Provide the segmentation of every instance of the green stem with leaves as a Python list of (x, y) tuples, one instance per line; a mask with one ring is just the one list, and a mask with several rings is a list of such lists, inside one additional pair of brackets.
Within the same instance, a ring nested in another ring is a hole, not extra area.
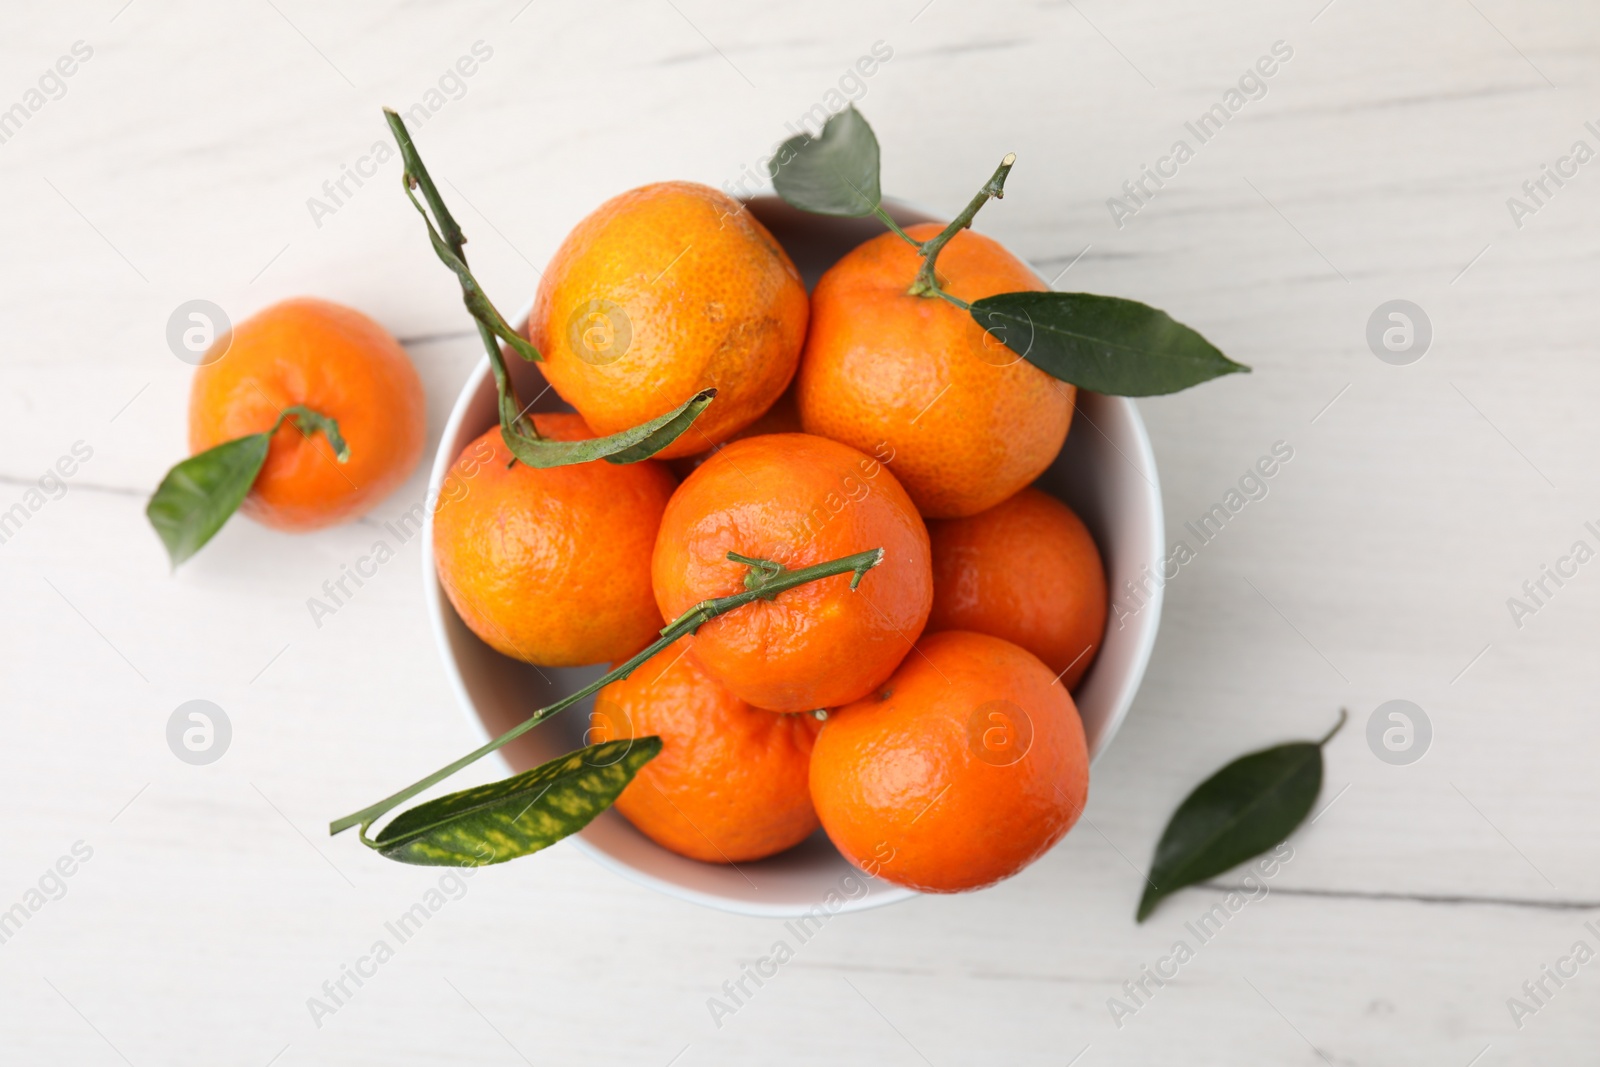
[(771, 600), (784, 591), (809, 582), (852, 572), (850, 587), (853, 591), (868, 571), (883, 561), (884, 549), (878, 548), (806, 567), (790, 570), (775, 562), (728, 553), (729, 559), (752, 567), (744, 582), (746, 591), (700, 602), (662, 629), (659, 639), (598, 679), (574, 693), (533, 713), (527, 720), (470, 753), (396, 793), (330, 824), (330, 834), (337, 834), (359, 824), (364, 841), (371, 823), (387, 812), (527, 732), (540, 723), (593, 694), (610, 683), (626, 678), (636, 669), (677, 640), (696, 631), (709, 620), (760, 599)]
[(463, 249), (467, 239), (450, 213), (422, 161), (401, 116), (387, 107), (384, 113), (404, 163), (403, 191), (424, 220), (435, 255), (457, 276), (465, 306), (477, 325), (496, 383), (498, 412), (502, 437), (515, 460), (538, 469), (604, 459), (613, 463), (634, 463), (654, 455), (684, 433), (717, 394), (715, 389), (703, 389), (675, 408), (615, 434), (573, 441), (557, 441), (541, 437), (531, 416), (519, 400), (500, 346), (501, 340), (525, 361), (542, 361), (542, 355), (507, 322), (482, 289), (467, 264)]
[(920, 252), (924, 244), (909, 236), (893, 217), (879, 204), (874, 205), (873, 214), (893, 233), (914, 247)]
[(978, 211), (991, 199), (1003, 199), (1005, 181), (1016, 159), (1015, 153), (1008, 153), (994, 173), (964, 209), (936, 236), (916, 246), (923, 258), (923, 262), (908, 291), (912, 296), (939, 297), (965, 310), (970, 310), (970, 305), (946, 292), (939, 284), (936, 272), (936, 260), (946, 244), (960, 231), (970, 227)]
[[(499, 396), (501, 422), (507, 433), (538, 440), (539, 435), (526, 411), (522, 410), (499, 347), (502, 339), (526, 360), (537, 361), (543, 357), (508, 324), (489, 300), (468, 267), (464, 251), (465, 236), (445, 204), (420, 157), (402, 118), (392, 109), (384, 108), (384, 114), (402, 156), (404, 189), (409, 199), (428, 225), (430, 239), (436, 253), (456, 275), (461, 285), (464, 303), (472, 316), (489, 357)], [(420, 190), (429, 210), (418, 203), (413, 190)]]
[(350, 450), (340, 431), (337, 421), (303, 405), (291, 405), (282, 411), (267, 434), (270, 438), (287, 419), (294, 418), (297, 427), (308, 437), (315, 432), (322, 432), (333, 449), (338, 462), (345, 463), (350, 459)]

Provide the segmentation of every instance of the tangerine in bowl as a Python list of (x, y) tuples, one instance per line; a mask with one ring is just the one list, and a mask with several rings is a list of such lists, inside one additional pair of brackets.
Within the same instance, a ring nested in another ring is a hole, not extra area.
[[(1060, 453), (1032, 486), (1068, 506), (1091, 535), (1104, 566), (1106, 586), (1113, 601), (1130, 581), (1141, 591), (1128, 610), (1108, 619), (1104, 631), (1071, 693), (1081, 721), (1090, 761), (1105, 751), (1128, 712), (1153, 649), (1161, 611), (1161, 590), (1147, 579), (1161, 568), (1164, 526), (1157, 471), (1145, 427), (1132, 399), (1077, 390), (1075, 417)], [(634, 827), (620, 811), (607, 810), (571, 839), (582, 852), (620, 874), (673, 897), (734, 913), (779, 917), (861, 910), (907, 899), (917, 891), (864, 873), (874, 867), (848, 862), (821, 828), (788, 850), (754, 861), (708, 863), (668, 850)], [(430, 507), (425, 524), (423, 575), (426, 606), (444, 665), (476, 741), (487, 741), (523, 721), (530, 713), (582, 688), (605, 672), (606, 665), (560, 668), (536, 666), (498, 652), (468, 629), (439, 583), (433, 551), (433, 513)], [(871, 218), (835, 218), (803, 213), (772, 196), (747, 199), (746, 208), (779, 242), (812, 290), (826, 268), (882, 231)], [(430, 499), (437, 498), (461, 452), (498, 423), (495, 385), (486, 359), (465, 383), (444, 430), (430, 476)], [(595, 740), (588, 701), (517, 738), (494, 755), (511, 772), (522, 772)], [(569, 411), (532, 363), (507, 360), (520, 396), (538, 398), (534, 413)], [(932, 221), (934, 216), (888, 198), (883, 206), (901, 227)]]

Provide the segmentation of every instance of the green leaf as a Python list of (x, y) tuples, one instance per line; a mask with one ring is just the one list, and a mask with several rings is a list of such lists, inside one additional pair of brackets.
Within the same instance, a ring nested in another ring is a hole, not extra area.
[(362, 827), (362, 841), (372, 847), (378, 847), (364, 837), (366, 828), (389, 811), (526, 733), (545, 720), (601, 690), (606, 685), (625, 678), (678, 639), (693, 634), (708, 621), (760, 599), (773, 600), (779, 593), (806, 583), (851, 572), (850, 590), (856, 590), (866, 573), (883, 562), (885, 550), (881, 547), (792, 570), (774, 561), (728, 553), (728, 559), (749, 565), (744, 591), (706, 600), (694, 605), (661, 630), (657, 640), (581, 688), (532, 713), (519, 724), (430, 775), (369, 806), (330, 822), (329, 831), (333, 836), (358, 825)]
[(627, 464), (649, 458), (670, 444), (685, 432), (716, 395), (716, 389), (706, 389), (673, 410), (631, 428), (606, 437), (572, 441), (561, 441), (530, 437), (515, 431), (508, 433), (502, 428), (502, 435), (509, 449), (518, 460), (531, 467), (544, 468), (587, 462), (602, 458), (614, 464)]
[(1196, 331), (1173, 320), (1166, 313), (1135, 301), (1083, 293), (1011, 292), (980, 299), (971, 305), (970, 312), (979, 325), (1034, 365), (1061, 380), (1092, 391), (1110, 395), (1143, 396), (1173, 393), (1225, 374), (1251, 370), (1229, 359)]
[(302, 405), (291, 405), (283, 410), (273, 428), (272, 433), (284, 420), (291, 419), (307, 438), (314, 432), (322, 432), (333, 450), (336, 462), (347, 463), (350, 457), (350, 450), (342, 435), (337, 421)]
[(580, 830), (614, 802), (642, 766), (661, 752), (662, 742), (657, 735), (607, 742), (583, 748), (508, 779), (441, 797), (405, 811), (388, 824), (369, 845), (389, 859), (410, 864), (441, 866), (479, 866), (501, 863), (543, 849)]
[(880, 158), (878, 142), (870, 126), (852, 104), (829, 118), (817, 138), (803, 133), (785, 142), (767, 165), (777, 193), (791, 205), (809, 212), (834, 216), (857, 217), (875, 213), (879, 209), (881, 198), (879, 178)]
[[(543, 356), (509, 324), (485, 294), (467, 264), (464, 249), (466, 239), (438, 191), (418, 153), (401, 116), (387, 107), (384, 112), (404, 162), (403, 189), (424, 221), (434, 253), (457, 277), (465, 307), (478, 325), (496, 383), (498, 412), (504, 440), (516, 459), (534, 468), (550, 468), (605, 458), (614, 463), (631, 463), (652, 457), (684, 433), (715, 396), (714, 388), (702, 391), (665, 414), (608, 437), (570, 442), (542, 439), (516, 393), (498, 342), (503, 342), (525, 361), (541, 361)], [(418, 200), (415, 190), (419, 189), (426, 204)]]
[(167, 549), (173, 568), (190, 558), (213, 537), (244, 500), (267, 457), (271, 436), (270, 431), (245, 436), (216, 446), (180, 462), (167, 473), (147, 505), (146, 515)]
[(1142, 923), (1162, 898), (1178, 890), (1222, 873), (1284, 841), (1309, 812), (1321, 788), (1323, 769), (1321, 748), (1343, 724), (1347, 714), (1341, 710), (1339, 722), (1320, 742), (1293, 742), (1247, 754), (1224, 766), (1192, 791), (1173, 814), (1159, 841), (1135, 919)]

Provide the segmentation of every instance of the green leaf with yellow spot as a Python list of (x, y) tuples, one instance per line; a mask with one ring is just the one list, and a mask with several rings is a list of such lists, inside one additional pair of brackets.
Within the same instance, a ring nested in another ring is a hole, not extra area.
[(441, 797), (405, 811), (383, 828), (374, 840), (362, 839), (385, 857), (403, 863), (440, 866), (482, 866), (499, 863), (541, 850), (580, 830), (612, 804), (642, 766), (661, 752), (662, 740), (655, 736), (605, 742), (580, 749), (510, 778)]

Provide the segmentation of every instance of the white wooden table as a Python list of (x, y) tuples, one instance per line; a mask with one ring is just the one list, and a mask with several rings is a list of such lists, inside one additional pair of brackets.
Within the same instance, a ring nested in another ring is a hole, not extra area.
[[(1595, 407), (1600, 163), (1562, 163), (1577, 139), (1599, 148), (1600, 8), (1574, 0), (1233, 0), (1218, 4), (816, 0), (803, 4), (469, 2), (453, 4), (43, 0), (6, 7), (0, 114), (1, 249), (0, 509), (28, 509), (0, 547), (0, 672), (6, 728), (0, 909), (24, 906), (0, 950), (0, 1062), (20, 1064), (607, 1063), (1590, 1064), (1600, 1055), (1600, 961), (1561, 963), (1578, 941), (1600, 951), (1598, 562), (1587, 563), (1518, 621), (1506, 604), (1600, 525)], [(469, 742), (423, 620), (415, 541), (319, 629), (304, 603), (423, 492), (423, 471), (365, 522), (294, 539), (239, 520), (174, 576), (141, 512), (147, 493), (182, 452), (189, 369), (165, 345), (167, 315), (199, 296), (242, 316), (289, 294), (312, 293), (361, 307), (403, 338), (427, 385), (433, 437), (479, 353), (448, 278), (428, 253), (392, 161), (374, 164), (382, 104), (429, 109), (418, 139), (469, 232), (478, 273), (502, 304), (519, 305), (566, 229), (607, 195), (653, 179), (733, 182), (881, 41), (893, 56), (851, 89), (883, 141), (886, 190), (950, 212), (964, 202), (1006, 150), (1019, 153), (1007, 196), (979, 221), (1065, 287), (1143, 298), (1195, 326), (1256, 373), (1143, 404), (1162, 473), (1173, 541), (1280, 440), (1294, 458), (1167, 589), (1165, 625), (1140, 700), (1095, 775), (1085, 822), (1045, 860), (995, 890), (835, 919), (719, 1028), (706, 1003), (784, 933), (779, 922), (721, 915), (634, 887), (561, 845), (541, 858), (478, 873), (329, 1017), (308, 1010), (441, 875), (392, 865), (322, 831), (327, 820), (436, 765)], [(1245, 749), (1322, 732), (1344, 705), (1353, 721), (1328, 749), (1327, 808), (1293, 839), (1294, 858), (1163, 986), (1125, 993), (1237, 879), (1178, 894), (1141, 927), (1131, 917), (1164, 818), (1193, 783)], [(177, 705), (199, 697), (225, 708), (234, 738), (220, 762), (190, 767), (169, 752), (163, 731)], [(1434, 735), (1421, 761), (1390, 766), (1368, 749), (1366, 719), (1391, 698), (1422, 706)], [(1368, 349), (1367, 318), (1393, 298), (1424, 308), (1434, 339), (1420, 362), (1390, 366)], [(1281, 40), (1290, 57), (1206, 141), (1186, 129)], [(1130, 213), (1116, 226), (1107, 202), (1147, 164), (1177, 171)], [(93, 454), (48, 495), (28, 492), (77, 443)], [(1572, 175), (1527, 200), (1544, 164)], [(471, 78), (450, 74), (482, 42)], [(1193, 158), (1160, 165), (1180, 137)]]

